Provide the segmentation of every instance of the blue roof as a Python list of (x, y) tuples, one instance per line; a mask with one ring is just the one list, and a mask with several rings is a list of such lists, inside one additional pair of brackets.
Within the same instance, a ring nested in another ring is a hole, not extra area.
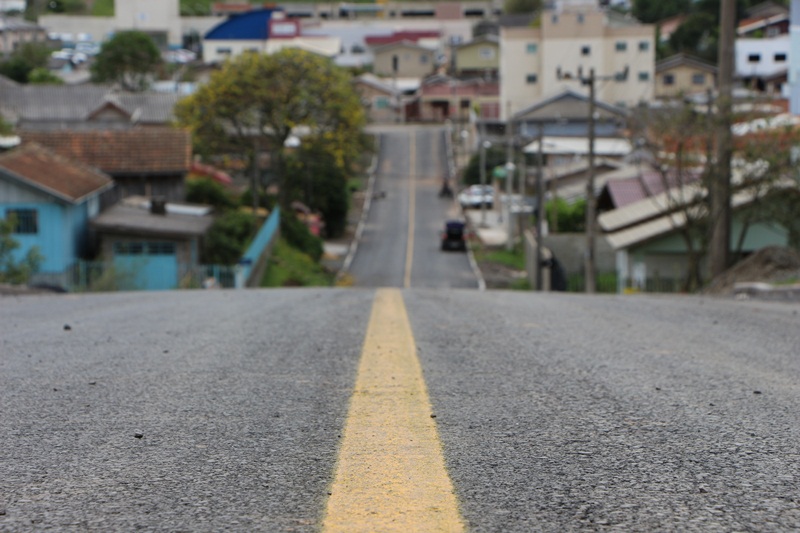
[(205, 34), (205, 39), (210, 40), (265, 40), (269, 38), (269, 22), (274, 12), (282, 10), (270, 9), (260, 9), (233, 16), (210, 30)]

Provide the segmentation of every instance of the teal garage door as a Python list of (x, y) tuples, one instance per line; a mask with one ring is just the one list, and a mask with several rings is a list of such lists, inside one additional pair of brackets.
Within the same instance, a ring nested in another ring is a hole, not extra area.
[(140, 242), (114, 242), (114, 263), (115, 275), (121, 288), (129, 290), (164, 290), (173, 289), (178, 286), (178, 265), (175, 243), (155, 241), (151, 242), (144, 241)]

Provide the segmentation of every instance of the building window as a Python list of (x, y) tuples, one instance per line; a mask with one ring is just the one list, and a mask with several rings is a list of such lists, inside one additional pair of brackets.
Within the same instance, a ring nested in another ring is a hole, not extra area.
[(557, 24), (559, 21), (558, 15), (557, 14), (553, 14), (551, 20), (553, 24)]
[(526, 83), (529, 84), (533, 84), (537, 83), (538, 79), (538, 75), (534, 73), (526, 75)]
[(171, 242), (147, 242), (147, 251), (149, 255), (175, 255), (175, 244)]
[(421, 54), (420, 57), (420, 63), (424, 65), (428, 63), (429, 61), (429, 56), (426, 54)]
[(536, 54), (538, 48), (537, 43), (528, 43), (526, 47), (526, 52), (529, 54)]
[(116, 241), (113, 245), (114, 254), (119, 255), (175, 255), (176, 251), (176, 243), (159, 241), (146, 242), (126, 241)]
[(386, 109), (390, 107), (390, 99), (387, 97), (376, 97), (375, 100), (375, 105), (376, 109)]
[(617, 41), (615, 44), (615, 50), (619, 52), (623, 52), (627, 50), (627, 42), (623, 41)]
[(217, 54), (225, 55), (229, 55), (232, 53), (232, 49), (227, 47), (220, 47), (216, 49)]
[(589, 56), (591, 52), (591, 50), (590, 46), (586, 45), (581, 47), (581, 55), (584, 56)]
[(583, 24), (585, 19), (583, 13), (578, 13), (577, 16), (577, 20), (578, 24)]
[(648, 41), (640, 41), (638, 47), (639, 51), (640, 51), (644, 52), (649, 50), (650, 48), (650, 42)]
[(15, 221), (14, 232), (16, 234), (21, 234), (30, 235), (38, 233), (38, 212), (34, 209), (9, 209), (6, 214), (7, 218), (13, 217)]
[(650, 79), (649, 72), (643, 71), (644, 72), (639, 72), (638, 77), (639, 81), (647, 81)]
[(787, 54), (785, 53), (775, 53), (774, 56), (774, 61), (777, 62), (786, 62), (787, 58)]
[(495, 55), (495, 51), (494, 48), (490, 47), (484, 47), (480, 48), (479, 53), (480, 57), (485, 60), (489, 60), (494, 59)]
[(705, 84), (705, 80), (706, 80), (705, 74), (700, 73), (696, 73), (692, 75), (692, 83), (695, 85), (701, 85)]
[(761, 58), (759, 53), (753, 53), (748, 55), (748, 62), (751, 63), (759, 63)]
[(674, 85), (675, 81), (675, 78), (673, 74), (665, 74), (663, 77), (663, 84), (666, 86), (670, 86)]

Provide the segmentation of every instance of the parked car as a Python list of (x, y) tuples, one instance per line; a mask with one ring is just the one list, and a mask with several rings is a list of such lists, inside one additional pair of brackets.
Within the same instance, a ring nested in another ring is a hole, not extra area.
[(466, 232), (465, 222), (457, 220), (448, 220), (446, 223), (441, 235), (441, 250), (457, 250), (464, 251), (467, 249)]
[(492, 208), (494, 201), (494, 187), (490, 185), (472, 185), (460, 193), (458, 197), (460, 205), (465, 209), (472, 208), (479, 208), (484, 205), (489, 208)]

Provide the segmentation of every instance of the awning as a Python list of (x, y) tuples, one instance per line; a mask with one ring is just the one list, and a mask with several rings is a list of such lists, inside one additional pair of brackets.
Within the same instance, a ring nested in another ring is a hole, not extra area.
[[(588, 138), (573, 137), (555, 137), (547, 136), (543, 138), (543, 153), (547, 155), (588, 155), (589, 151), (589, 142)], [(597, 138), (594, 142), (594, 154), (600, 156), (625, 156), (632, 152), (632, 146), (628, 140), (619, 138)], [(525, 153), (537, 154), (539, 151), (539, 141), (535, 140), (524, 148)]]

